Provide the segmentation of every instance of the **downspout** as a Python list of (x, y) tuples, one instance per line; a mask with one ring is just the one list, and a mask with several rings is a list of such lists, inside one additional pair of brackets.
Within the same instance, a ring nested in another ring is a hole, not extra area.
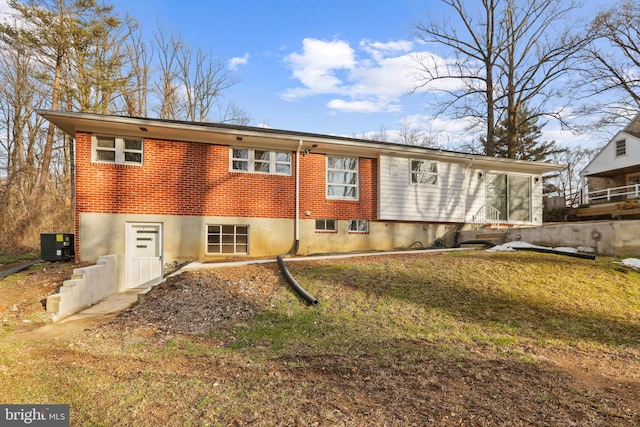
[(303, 141), (300, 138), (296, 154), (296, 167), (295, 190), (295, 213), (294, 220), (295, 224), (294, 229), (294, 246), (290, 254), (292, 255), (296, 255), (299, 248), (300, 238), (300, 223), (299, 218), (300, 196), (300, 157), (301, 149)]
[[(294, 245), (291, 251), (285, 256), (295, 256), (299, 248), (299, 225), (300, 187), (299, 183), (300, 171), (300, 158), (301, 148), (303, 141), (300, 139), (296, 153), (295, 203), (294, 232)], [(316, 307), (318, 304), (318, 300), (307, 292), (305, 289), (300, 286), (290, 273), (284, 261), (283, 256), (279, 255), (276, 258), (279, 266), (286, 280), (301, 297), (311, 305)]]

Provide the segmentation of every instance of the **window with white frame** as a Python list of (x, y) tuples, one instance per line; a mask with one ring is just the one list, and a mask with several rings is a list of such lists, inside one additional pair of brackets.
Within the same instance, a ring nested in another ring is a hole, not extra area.
[(369, 224), (368, 220), (356, 219), (350, 219), (348, 222), (348, 231), (351, 233), (368, 233), (369, 231)]
[(341, 199), (358, 199), (359, 173), (358, 162), (358, 158), (350, 157), (339, 157), (327, 156), (327, 197)]
[(207, 225), (207, 241), (206, 250), (207, 254), (248, 254), (249, 250), (249, 226), (245, 225)]
[(411, 159), (411, 175), (410, 179), (412, 184), (438, 185), (438, 163), (433, 161)]
[(92, 152), (92, 160), (95, 162), (119, 164), (143, 165), (143, 140), (139, 139), (108, 136), (92, 136), (93, 147)]
[(337, 232), (337, 220), (328, 218), (320, 218), (315, 220), (315, 231), (320, 232)]
[(230, 171), (241, 172), (262, 173), (267, 174), (290, 175), (292, 170), (292, 157), (291, 152), (286, 152), (240, 148), (231, 148)]
[(626, 155), (626, 140), (620, 140), (616, 141), (616, 157), (618, 157)]

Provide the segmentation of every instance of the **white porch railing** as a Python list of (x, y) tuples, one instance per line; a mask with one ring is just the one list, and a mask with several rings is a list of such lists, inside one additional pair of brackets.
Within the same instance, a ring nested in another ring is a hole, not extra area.
[(603, 202), (615, 200), (620, 200), (634, 198), (640, 198), (640, 183), (619, 187), (615, 187), (587, 192), (585, 203), (596, 202)]
[(501, 211), (492, 206), (488, 205), (483, 205), (478, 211), (472, 218), (471, 224), (476, 228), (490, 224), (498, 224), (500, 221)]

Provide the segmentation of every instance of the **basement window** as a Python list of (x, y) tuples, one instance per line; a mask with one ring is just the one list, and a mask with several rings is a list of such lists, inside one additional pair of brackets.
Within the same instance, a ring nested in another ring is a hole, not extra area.
[(245, 225), (207, 225), (207, 237), (206, 254), (248, 254), (249, 226)]
[(315, 232), (329, 232), (333, 233), (337, 232), (337, 219), (320, 218), (315, 220)]
[(143, 140), (108, 136), (92, 136), (92, 161), (100, 163), (143, 165)]
[(352, 219), (348, 221), (348, 229), (349, 233), (368, 233), (369, 231), (369, 224), (368, 220), (356, 219)]

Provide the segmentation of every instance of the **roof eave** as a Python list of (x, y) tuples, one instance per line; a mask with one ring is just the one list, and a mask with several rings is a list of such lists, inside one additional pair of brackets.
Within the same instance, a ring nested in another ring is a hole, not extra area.
[(376, 158), (382, 155), (390, 155), (406, 157), (416, 156), (446, 161), (461, 162), (482, 169), (501, 169), (541, 174), (561, 169), (566, 166), (555, 164), (498, 158), (429, 148), (335, 136), (261, 128), (211, 123), (201, 124), (190, 122), (171, 121), (145, 118), (138, 118), (46, 110), (36, 110), (37, 113), (71, 136), (81, 131), (115, 135), (119, 134), (142, 138), (210, 143), (233, 146), (264, 147), (287, 150), (308, 149), (312, 152)]

